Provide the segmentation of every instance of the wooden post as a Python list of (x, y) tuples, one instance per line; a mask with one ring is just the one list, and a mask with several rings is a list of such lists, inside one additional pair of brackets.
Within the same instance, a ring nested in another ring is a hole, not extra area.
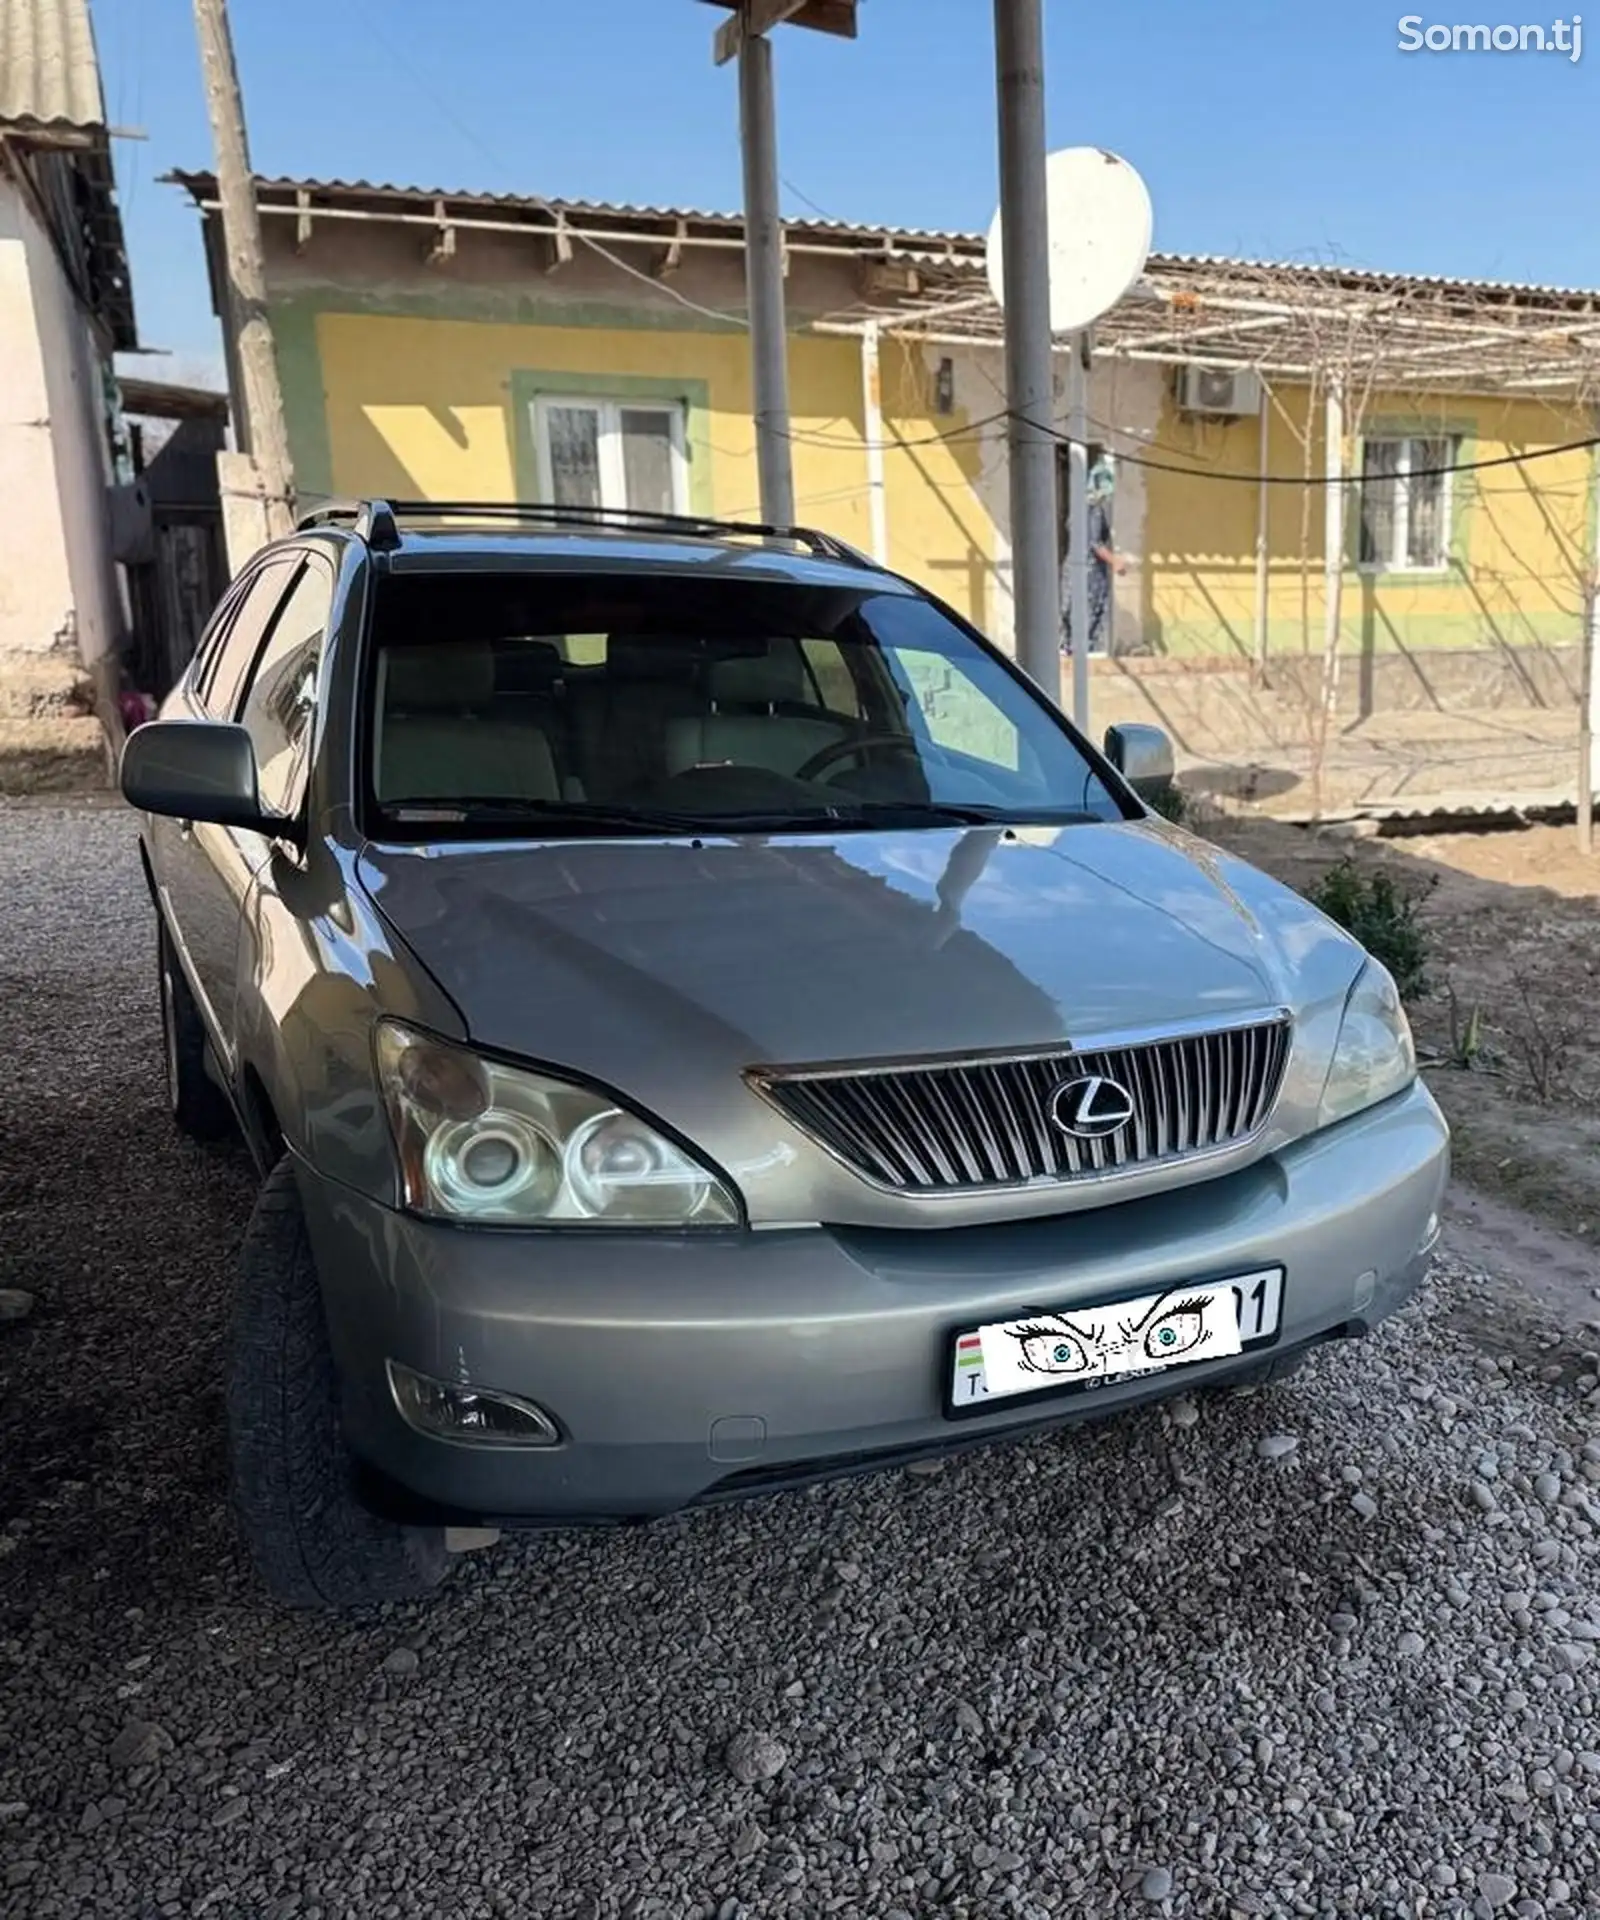
[(1593, 528), (1582, 606), (1583, 618), (1580, 653), (1579, 728), (1579, 762), (1577, 771), (1576, 818), (1580, 851), (1587, 855), (1594, 850), (1594, 770), (1595, 716), (1593, 710), (1596, 695), (1595, 672), (1595, 652), (1600, 633), (1600, 450), (1592, 450)]
[(1269, 561), (1269, 457), (1270, 393), (1264, 376), (1260, 386), (1258, 443), (1258, 484), (1255, 593), (1255, 650), (1258, 681), (1263, 687), (1267, 685), (1269, 676), (1269, 606), (1270, 584)]
[(267, 539), (276, 539), (294, 531), (293, 476), (267, 304), (264, 251), (248, 151), (241, 96), (225, 0), (194, 0), (196, 26), (214, 147), (226, 266), (227, 308), (223, 321), (231, 330), (243, 391), (234, 429), (242, 449), (255, 466)]
[(1343, 381), (1338, 375), (1329, 378), (1325, 404), (1325, 620), (1324, 651), (1312, 773), (1314, 811), (1320, 819), (1325, 797), (1325, 764), (1329, 733), (1336, 714), (1339, 690), (1345, 526), (1343, 445), (1345, 424)]
[(888, 566), (888, 526), (886, 492), (884, 436), (881, 394), (880, 322), (873, 320), (863, 324), (861, 339), (864, 435), (871, 536), (871, 555), (881, 565)]

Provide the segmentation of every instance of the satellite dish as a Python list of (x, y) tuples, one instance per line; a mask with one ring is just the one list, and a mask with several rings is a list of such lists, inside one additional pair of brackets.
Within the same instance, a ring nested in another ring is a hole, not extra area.
[[(1142, 276), (1152, 243), (1153, 217), (1150, 195), (1139, 173), (1119, 156), (1098, 148), (1082, 147), (1059, 150), (1046, 158), (1051, 324), (1054, 334), (1080, 333), (1112, 309)], [(996, 213), (987, 237), (986, 268), (994, 300), (1005, 306), (1002, 213)]]

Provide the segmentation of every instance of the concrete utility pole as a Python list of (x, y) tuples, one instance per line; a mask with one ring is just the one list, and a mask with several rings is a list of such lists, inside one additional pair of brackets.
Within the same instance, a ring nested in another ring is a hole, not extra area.
[(1079, 729), (1086, 734), (1090, 727), (1090, 642), (1089, 589), (1091, 557), (1088, 536), (1088, 427), (1089, 349), (1087, 335), (1072, 338), (1069, 365), (1069, 586), (1070, 629), (1073, 641), (1072, 666), (1072, 716)]
[(771, 41), (765, 33), (746, 30), (738, 54), (746, 239), (746, 268), (755, 428), (762, 518), (770, 525), (791, 525), (795, 520), (787, 366), (787, 334)]
[(214, 149), (227, 269), (227, 315), (242, 389), (242, 417), (233, 422), (239, 447), (253, 462), (267, 540), (293, 532), (293, 476), (267, 304), (263, 243), (249, 159), (241, 95), (225, 0), (193, 0)]
[[(1001, 215), (1006, 242), (1003, 253), (1010, 510), (1016, 659), (1053, 701), (1060, 699), (1060, 584), (1058, 562), (1056, 443), (1052, 433), (1053, 381), (1041, 0), (994, 0), (998, 106)], [(1075, 646), (1084, 647), (1087, 636), (1075, 637)]]

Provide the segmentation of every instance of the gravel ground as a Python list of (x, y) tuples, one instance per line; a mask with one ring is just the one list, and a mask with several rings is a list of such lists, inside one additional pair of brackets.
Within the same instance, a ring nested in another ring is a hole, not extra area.
[(1594, 1332), (1510, 1275), (1448, 1257), (1418, 1309), (1270, 1392), (1168, 1407), (946, 1465), (700, 1514), (629, 1534), (528, 1538), (466, 1559), (436, 1603), (355, 1624), (276, 1613), (257, 1594), (225, 1514), (219, 1358), (224, 1289), (251, 1195), (244, 1166), (176, 1141), (161, 1111), (148, 919), (128, 820), (108, 808), (0, 807), (0, 1058), (0, 1282), (36, 1296), (28, 1318), (0, 1325), (0, 1913), (21, 1916), (538, 1916), (737, 1916), (1600, 1915), (1600, 1449)]

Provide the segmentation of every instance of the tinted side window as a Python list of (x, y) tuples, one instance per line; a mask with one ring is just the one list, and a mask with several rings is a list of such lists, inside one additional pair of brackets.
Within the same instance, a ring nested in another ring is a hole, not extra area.
[(248, 589), (235, 579), (228, 587), (207, 621), (194, 651), (190, 665), (191, 690), (195, 698), (203, 703), (207, 689), (216, 671), (225, 640)]
[(276, 620), (245, 697), (240, 720), (252, 737), (258, 766), (260, 798), (265, 811), (290, 815), (298, 808), (305, 747), (314, 706), (318, 674), (332, 594), (332, 580), (319, 564), (310, 562), (305, 567)]
[(288, 556), (265, 563), (246, 592), (214, 657), (204, 668), (200, 693), (203, 706), (212, 718), (225, 721), (234, 719), (239, 692), (257, 650), (291, 576), (298, 557)]
[(863, 718), (860, 696), (844, 654), (837, 641), (807, 638), (801, 644), (808, 672), (818, 703), (829, 711), (857, 719)]

